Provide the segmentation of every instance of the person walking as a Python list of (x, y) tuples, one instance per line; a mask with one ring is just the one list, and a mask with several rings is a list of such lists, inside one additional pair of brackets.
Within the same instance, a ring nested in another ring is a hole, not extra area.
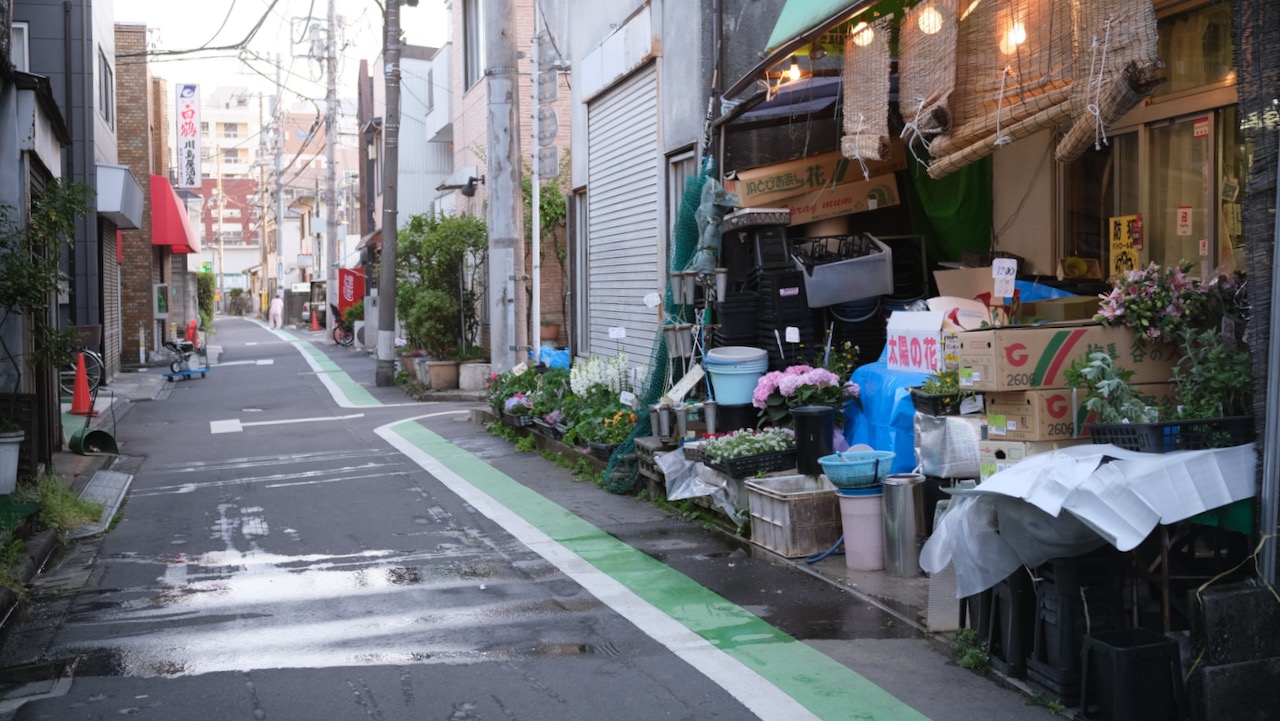
[(271, 300), (269, 307), (269, 324), (272, 329), (283, 328), (283, 309), (284, 305), (282, 296), (278, 295)]

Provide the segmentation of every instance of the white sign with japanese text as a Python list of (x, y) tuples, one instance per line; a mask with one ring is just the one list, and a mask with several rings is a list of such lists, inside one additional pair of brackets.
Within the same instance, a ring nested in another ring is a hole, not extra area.
[(176, 143), (177, 149), (176, 168), (177, 188), (200, 188), (202, 181), (200, 131), (200, 105), (198, 84), (177, 84), (176, 89)]

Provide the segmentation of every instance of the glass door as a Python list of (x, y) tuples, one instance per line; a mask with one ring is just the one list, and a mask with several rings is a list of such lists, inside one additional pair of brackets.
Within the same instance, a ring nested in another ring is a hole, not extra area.
[(1212, 270), (1216, 255), (1214, 234), (1217, 204), (1214, 195), (1216, 171), (1214, 113), (1206, 112), (1150, 126), (1148, 137), (1147, 167), (1148, 173), (1147, 212), (1144, 216), (1147, 258), (1167, 267), (1185, 260), (1193, 263), (1192, 273), (1205, 278)]

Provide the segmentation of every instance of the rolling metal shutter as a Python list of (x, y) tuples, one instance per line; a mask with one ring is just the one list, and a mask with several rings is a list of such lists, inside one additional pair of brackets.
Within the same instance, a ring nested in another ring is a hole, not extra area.
[(109, 383), (120, 371), (123, 350), (122, 331), (122, 317), (120, 293), (120, 266), (117, 260), (117, 233), (115, 225), (103, 218), (99, 218), (99, 231), (100, 239), (103, 298), (103, 328), (101, 353), (105, 367), (104, 372), (104, 382)]
[[(590, 353), (615, 356), (621, 346), (633, 363), (647, 363), (657, 328), (657, 314), (645, 306), (643, 296), (658, 289), (659, 231), (658, 227), (659, 179), (657, 87), (656, 64), (650, 63), (588, 106), (588, 214), (587, 293)], [(621, 341), (609, 338), (610, 327), (625, 327), (627, 337)]]

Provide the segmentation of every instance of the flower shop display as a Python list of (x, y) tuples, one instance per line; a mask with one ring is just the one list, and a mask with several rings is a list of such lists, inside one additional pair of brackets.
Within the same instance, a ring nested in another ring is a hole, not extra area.
[[(961, 389), (958, 369), (942, 369), (926, 378), (920, 386), (911, 388), (911, 394), (913, 405), (918, 412), (934, 416), (961, 415), (961, 404), (966, 398), (975, 395)], [(975, 410), (981, 410), (981, 404), (975, 404)]]
[(1103, 302), (1094, 320), (1102, 325), (1113, 326), (1123, 325), (1131, 327), (1148, 340), (1156, 342), (1169, 342), (1175, 340), (1181, 330), (1195, 324), (1201, 312), (1201, 302), (1204, 296), (1199, 281), (1187, 275), (1193, 264), (1185, 261), (1176, 266), (1168, 267), (1151, 262), (1146, 268), (1127, 271), (1115, 283), (1111, 292), (1099, 296)]
[(634, 428), (637, 418), (636, 414), (628, 409), (618, 411), (596, 424), (579, 427), (577, 436), (586, 443), (592, 456), (601, 461), (607, 461), (616, 449), (631, 433)]
[(705, 462), (732, 477), (739, 479), (763, 472), (780, 471), (795, 467), (795, 434), (790, 428), (775, 427), (762, 429), (744, 429), (708, 438), (701, 443)]

